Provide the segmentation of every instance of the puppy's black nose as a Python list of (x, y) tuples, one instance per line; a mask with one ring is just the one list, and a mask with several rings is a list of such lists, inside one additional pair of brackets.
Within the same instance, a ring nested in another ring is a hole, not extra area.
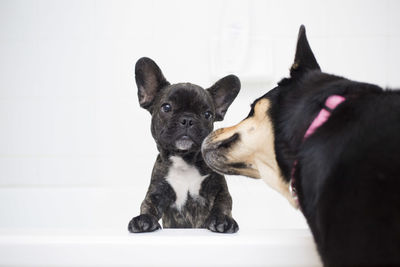
[(184, 116), (180, 118), (180, 125), (183, 127), (188, 128), (192, 127), (194, 123), (192, 118), (188, 116)]

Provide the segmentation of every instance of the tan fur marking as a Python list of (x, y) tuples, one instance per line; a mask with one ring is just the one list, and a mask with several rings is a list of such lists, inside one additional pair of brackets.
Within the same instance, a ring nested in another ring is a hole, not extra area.
[(289, 184), (285, 182), (281, 175), (279, 167), (276, 160), (274, 145), (274, 137), (273, 126), (268, 114), (270, 103), (269, 99), (260, 99), (256, 104), (254, 108), (254, 115), (246, 119), (234, 126), (227, 128), (220, 129), (214, 132), (211, 142), (216, 142), (228, 139), (237, 133), (240, 135), (240, 140), (230, 149), (224, 154), (227, 160), (226, 164), (238, 162), (246, 163), (250, 167), (236, 170), (239, 174), (256, 178), (262, 178), (267, 184), (287, 198), (292, 205), (297, 209), (297, 204), (291, 196), (289, 189)]

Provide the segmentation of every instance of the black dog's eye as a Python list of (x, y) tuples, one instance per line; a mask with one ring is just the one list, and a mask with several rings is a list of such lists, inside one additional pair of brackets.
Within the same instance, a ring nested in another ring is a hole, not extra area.
[(165, 103), (161, 106), (161, 110), (164, 112), (166, 112), (166, 113), (171, 111), (172, 109), (171, 105), (167, 103)]
[(204, 114), (204, 116), (206, 119), (210, 119), (214, 116), (213, 115), (210, 111), (206, 111)]

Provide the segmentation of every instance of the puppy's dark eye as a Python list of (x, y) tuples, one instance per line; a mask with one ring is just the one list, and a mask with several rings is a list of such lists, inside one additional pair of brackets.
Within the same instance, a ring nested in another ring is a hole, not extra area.
[(171, 105), (167, 103), (165, 103), (161, 106), (161, 110), (164, 112), (166, 112), (166, 113), (171, 111), (172, 109)]
[(204, 114), (204, 116), (206, 119), (210, 119), (214, 116), (213, 115), (210, 111), (206, 111)]

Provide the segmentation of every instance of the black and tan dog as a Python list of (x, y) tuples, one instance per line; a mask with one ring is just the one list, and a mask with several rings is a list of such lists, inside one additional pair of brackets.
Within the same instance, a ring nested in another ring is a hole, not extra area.
[(290, 78), (286, 78), (279, 82), (277, 87), (255, 101), (247, 118), (235, 126), (217, 130), (209, 135), (203, 143), (202, 150), (207, 164), (221, 173), (244, 175), (255, 178), (261, 178), (287, 198), (292, 205), (301, 209), (312, 231), (321, 258), (325, 266), (392, 265), (400, 265), (400, 92), (385, 90), (375, 85), (353, 81), (322, 72), (311, 50), (306, 37), (304, 25), (299, 32), (295, 59), (290, 71)]
[(145, 198), (142, 203), (139, 215), (135, 217), (129, 222), (128, 230), (132, 232), (150, 232), (162, 228), (158, 222), (161, 218), (164, 228), (206, 228), (214, 232), (231, 233), (238, 231), (238, 225), (231, 215), (232, 201), (224, 176), (213, 171), (204, 162), (200, 149), (203, 140), (213, 129), (213, 122), (222, 120), (228, 108), (240, 91), (240, 81), (236, 76), (230, 75), (223, 78), (206, 90), (197, 85), (189, 83), (170, 84), (165, 78), (160, 69), (154, 61), (148, 58), (140, 58), (136, 64), (135, 71), (139, 102), (141, 106), (149, 111), (152, 115), (151, 132), (157, 146), (159, 153), (153, 169), (149, 188)]

